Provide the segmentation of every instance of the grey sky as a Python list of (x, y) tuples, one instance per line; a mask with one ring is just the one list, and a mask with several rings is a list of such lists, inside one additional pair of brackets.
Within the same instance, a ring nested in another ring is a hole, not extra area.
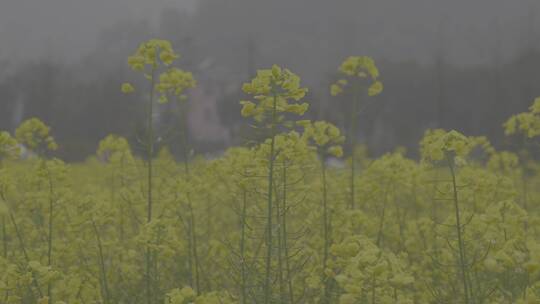
[(0, 53), (1, 57), (9, 56), (18, 59), (32, 58), (38, 56), (66, 56), (70, 59), (76, 59), (93, 49), (96, 37), (100, 30), (114, 25), (117, 21), (128, 18), (135, 18), (154, 19), (164, 7), (173, 7), (184, 8), (192, 10), (194, 0), (0, 0), (0, 38), (1, 44)]
[[(502, 55), (507, 57), (511, 55), (526, 42), (529, 20), (535, 36), (539, 33), (538, 28), (540, 17), (536, 16), (539, 4), (537, 0), (363, 0), (361, 7), (365, 8), (357, 14), (366, 29), (362, 34), (370, 33), (366, 40), (367, 50), (389, 58), (401, 60), (421, 60), (431, 54), (435, 39), (440, 39), (440, 24), (444, 24), (444, 38), (448, 56), (453, 62), (466, 64), (483, 63), (489, 60), (496, 41), (495, 20), (499, 22), (500, 42)], [(177, 7), (195, 11), (195, 0), (0, 0), (0, 58), (10, 58), (16, 61), (41, 56), (50, 56), (75, 60), (94, 49), (96, 37), (100, 30), (112, 26), (118, 21), (128, 18), (154, 19), (164, 7)], [(328, 7), (328, 3), (314, 7), (315, 13), (306, 6), (306, 12), (324, 17), (325, 12), (316, 9)], [(350, 4), (352, 0), (327, 0), (335, 6)], [(219, 2), (228, 0), (205, 0)], [(299, 25), (303, 16), (299, 14)], [(534, 43), (539, 41), (533, 36)], [(313, 1), (320, 4), (325, 1)], [(297, 0), (289, 0), (291, 4)], [(219, 33), (219, 25), (215, 30)]]

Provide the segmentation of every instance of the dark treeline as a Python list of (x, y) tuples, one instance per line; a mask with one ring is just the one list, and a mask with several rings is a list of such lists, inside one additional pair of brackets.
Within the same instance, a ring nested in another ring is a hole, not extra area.
[[(201, 1), (195, 13), (189, 13), (173, 9), (164, 9), (157, 26), (144, 21), (124, 20), (101, 33), (94, 51), (75, 64), (67, 64), (57, 57), (43, 58), (15, 65), (5, 60), (0, 62), (0, 129), (13, 131), (22, 120), (37, 116), (51, 126), (60, 146), (60, 157), (72, 160), (80, 160), (94, 153), (98, 141), (111, 132), (125, 136), (135, 141), (142, 128), (141, 113), (142, 104), (137, 97), (122, 95), (119, 84), (131, 77), (125, 59), (138, 43), (149, 38), (157, 37), (171, 40), (182, 55), (180, 66), (194, 73), (199, 86), (190, 92), (189, 126), (191, 139), (197, 152), (216, 152), (229, 145), (242, 143), (246, 135), (240, 115), (241, 84), (252, 77), (257, 68), (266, 68), (274, 63), (287, 67), (301, 76), (305, 85), (309, 87), (310, 117), (328, 120), (345, 129), (347, 122), (339, 108), (347, 106), (347, 97), (330, 97), (329, 90), (339, 64), (348, 55), (366, 55), (374, 57), (380, 69), (385, 89), (363, 113), (360, 133), (361, 139), (376, 154), (391, 150), (398, 146), (414, 147), (426, 128), (439, 127), (458, 130), (469, 135), (487, 135), (498, 146), (505, 145), (501, 125), (509, 115), (525, 110), (535, 97), (540, 95), (540, 58), (534, 28), (535, 10), (524, 19), (517, 49), (511, 56), (505, 56), (505, 31), (495, 18), (490, 22), (492, 36), (488, 39), (484, 58), (463, 64), (452, 57), (451, 22), (441, 14), (432, 17), (433, 35), (416, 44), (420, 58), (407, 60), (395, 55), (399, 50), (388, 50), (384, 41), (373, 29), (377, 24), (376, 17), (369, 19), (370, 14), (384, 14), (383, 6), (371, 11), (362, 10), (359, 1), (344, 1), (337, 5), (332, 1), (313, 0), (293, 1), (272, 1), (247, 0)], [(170, 118), (160, 117), (163, 124)], [(171, 146), (177, 143), (171, 136)], [(377, 5), (372, 1), (365, 1), (370, 5)]]

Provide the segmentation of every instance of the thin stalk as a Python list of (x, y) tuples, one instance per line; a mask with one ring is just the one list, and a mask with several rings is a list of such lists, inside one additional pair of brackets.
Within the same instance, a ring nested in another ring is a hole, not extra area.
[[(7, 236), (6, 219), (5, 215), (2, 215), (2, 235), (3, 251), (3, 255), (6, 261), (7, 261), (8, 257), (8, 243)], [(6, 303), (9, 296), (9, 291), (6, 291), (5, 300)], [(2, 161), (0, 158), (0, 171), (3, 167)], [(3, 194), (0, 196), (3, 197)]]
[[(189, 278), (190, 286), (194, 286), (195, 282), (194, 279), (196, 276), (194, 273), (195, 266), (193, 257), (194, 255), (192, 231), (193, 226), (191, 222), (192, 220), (191, 215), (188, 218), (187, 230), (186, 228), (187, 235), (186, 235), (188, 243), (188, 256)], [(184, 174), (188, 180), (190, 175), (189, 160), (189, 156), (187, 146), (187, 127), (185, 123), (181, 128), (181, 143), (183, 156)], [(180, 109), (181, 122), (185, 121), (183, 111)], [(189, 194), (187, 194), (188, 204), (188, 208), (192, 209), (189, 198)], [(198, 293), (198, 282), (195, 288)]]
[[(527, 213), (528, 211), (528, 183), (525, 173), (523, 173), (522, 176), (522, 202), (523, 208)], [(528, 221), (524, 221), (524, 228), (525, 232), (527, 232), (529, 227), (528, 226)], [(529, 234), (525, 233), (525, 237), (527, 237), (527, 235)]]
[(285, 260), (285, 264), (287, 276), (288, 288), (289, 299), (289, 303), (294, 303), (294, 299), (293, 286), (291, 271), (289, 255), (287, 236), (287, 222), (286, 218), (287, 212), (287, 168), (284, 163), (283, 170), (283, 203), (282, 205), (283, 211), (281, 219), (281, 223), (283, 236), (283, 243)]
[(273, 94), (273, 104), (271, 128), (271, 140), (269, 160), (268, 188), (267, 215), (267, 234), (266, 238), (267, 252), (265, 266), (264, 300), (265, 304), (270, 303), (272, 294), (271, 289), (271, 272), (272, 250), (272, 221), (273, 213), (272, 215), (273, 207), (273, 180), (274, 164), (275, 142), (276, 123), (277, 115), (277, 96), (275, 92)]
[(189, 162), (188, 138), (188, 128), (186, 116), (187, 109), (187, 105), (186, 108), (183, 112), (181, 108), (180, 111), (180, 115), (182, 122), (183, 127), (180, 129), (182, 129), (181, 136), (181, 140), (183, 156), (185, 173), (189, 178), (190, 173)]
[[(283, 253), (282, 255), (283, 239), (281, 229), (281, 225), (279, 224), (281, 221), (281, 216), (280, 203), (279, 198), (276, 202), (276, 222), (278, 223), (277, 227), (277, 231), (278, 240), (277, 246), (278, 268), (278, 282), (280, 298), (280, 303), (286, 303), (285, 296), (285, 287), (283, 277)], [(277, 197), (277, 192), (276, 195)]]
[(388, 194), (388, 189), (385, 190), (385, 191), (382, 209), (382, 214), (380, 219), (378, 233), (376, 241), (376, 244), (380, 249), (382, 241), (383, 237), (384, 222), (385, 220), (386, 209), (388, 198), (387, 200)]
[[(51, 176), (49, 171), (46, 162), (44, 164), (46, 168), (48, 174), (49, 188), (49, 212), (48, 235), (48, 247), (47, 260), (49, 269), (52, 265), (53, 235), (53, 229), (54, 207), (54, 189)], [(47, 290), (48, 300), (53, 304), (52, 295), (52, 282), (48, 281)]]
[(95, 233), (98, 246), (98, 251), (100, 264), (100, 268), (101, 272), (103, 285), (104, 299), (104, 304), (106, 304), (110, 303), (110, 300), (109, 291), (106, 272), (106, 268), (104, 259), (103, 248), (100, 235), (94, 220), (92, 218), (92, 224), (94, 232)]
[(3, 246), (3, 255), (6, 260), (7, 260), (8, 256), (8, 247), (7, 230), (6, 219), (5, 215), (3, 216), (2, 217), (2, 228), (3, 240), (2, 238)]
[[(3, 251), (3, 255), (6, 261), (7, 261), (8, 257), (8, 243), (7, 234), (6, 219), (5, 215), (2, 215), (2, 235)], [(9, 295), (9, 291), (6, 291), (6, 295), (5, 300), (6, 302)], [(4, 198), (4, 194), (0, 192), (0, 197), (1, 197), (3, 201), (6, 201), (2, 198)], [(0, 158), (0, 168), (1, 170), (3, 166), (2, 161)]]
[(351, 190), (350, 203), (350, 208), (353, 209), (356, 207), (355, 198), (355, 190), (356, 168), (356, 157), (355, 153), (356, 143), (356, 130), (357, 126), (356, 125), (358, 112), (358, 108), (360, 100), (360, 88), (356, 88), (354, 93), (354, 97), (351, 116), (350, 129), (351, 156), (351, 165), (350, 186)]
[(456, 225), (456, 230), (458, 239), (459, 259), (461, 278), (463, 282), (464, 294), (464, 303), (469, 304), (469, 287), (466, 266), (467, 268), (465, 251), (462, 234), (462, 228), (461, 224), (459, 204), (455, 170), (454, 163), (452, 156), (447, 155), (448, 164), (452, 178), (453, 194), (454, 207), (455, 211)]
[[(124, 210), (124, 201), (120, 200), (120, 240), (121, 244), (124, 244), (125, 234), (125, 230), (124, 225), (125, 227)], [(120, 180), (119, 187), (122, 188), (124, 187), (124, 165), (125, 157), (123, 154), (123, 156), (120, 163), (120, 174), (119, 178)], [(122, 255), (120, 255), (120, 261), (122, 261)]]
[[(9, 212), (10, 218), (15, 230), (17, 238), (18, 238), (23, 255), (27, 264), (30, 262), (29, 256), (25, 246), (24, 240), (17, 224), (15, 220), (14, 216), (12, 212)], [(37, 291), (40, 299), (43, 297), (43, 294), (35, 274), (32, 270), (31, 275), (32, 273), (32, 283)]]
[(189, 280), (190, 286), (194, 286), (194, 270), (192, 254), (193, 252), (192, 246), (193, 247), (190, 229), (191, 229), (191, 225), (188, 219), (188, 223), (186, 231), (186, 236), (188, 243), (188, 257), (187, 262), (188, 260), (189, 276)]
[[(190, 261), (191, 267), (190, 265), (191, 271), (192, 283), (193, 285), (193, 278), (194, 276), (195, 290), (199, 296), (201, 292), (200, 281), (200, 267), (198, 251), (197, 246), (197, 237), (195, 229), (196, 227), (196, 221), (189, 193), (186, 194), (188, 203), (189, 215), (189, 241), (191, 245), (190, 250), (190, 257), (194, 261)], [(184, 168), (187, 180), (191, 179), (190, 178), (189, 156), (188, 145), (188, 141), (187, 137), (188, 135), (185, 111), (181, 111), (182, 122), (184, 123), (184, 127), (182, 129), (182, 135), (181, 139), (182, 143), (184, 160)]]
[[(6, 261), (8, 260), (8, 243), (7, 236), (6, 219), (5, 215), (3, 216), (2, 217), (2, 231), (3, 239), (2, 237), (3, 249), (3, 255)], [(5, 295), (4, 298), (4, 302), (8, 302), (7, 301), (9, 297), (9, 289), (6, 289)]]
[(200, 286), (199, 259), (197, 247), (197, 240), (195, 228), (196, 226), (195, 222), (195, 218), (191, 202), (189, 202), (188, 206), (189, 210), (189, 214), (190, 218), (189, 222), (191, 227), (189, 229), (191, 234), (193, 255), (194, 260), (195, 278), (195, 286), (197, 294), (200, 295), (201, 290)]
[[(159, 255), (159, 251), (154, 253), (153, 266), (154, 275), (153, 282), (153, 287), (154, 293), (157, 295), (154, 297), (158, 297), (161, 293), (160, 289), (159, 291), (160, 276), (158, 259)], [(156, 243), (158, 247), (161, 245), (162, 228), (158, 226), (158, 230)], [(156, 302), (161, 303), (162, 299), (160, 299)]]
[(328, 212), (327, 199), (327, 191), (326, 168), (326, 164), (323, 154), (320, 157), (321, 162), (322, 180), (322, 187), (323, 195), (322, 199), (323, 215), (323, 235), (324, 239), (323, 258), (323, 264), (322, 262), (323, 270), (323, 280), (324, 284), (323, 288), (323, 303), (329, 303), (329, 283), (328, 279), (325, 274), (327, 266), (328, 255), (330, 243), (329, 234)]
[[(154, 141), (153, 118), (153, 105), (156, 67), (153, 65), (150, 77), (151, 86), (150, 89), (150, 96), (147, 108), (147, 127), (148, 131), (147, 146), (147, 208), (147, 223), (150, 223), (152, 219), (152, 209), (153, 205), (152, 194), (153, 166)], [(147, 304), (153, 304), (152, 291), (152, 281), (151, 276), (152, 254), (150, 246), (147, 245), (145, 258), (146, 262), (145, 268), (146, 268), (145, 274), (146, 296), (146, 300)]]
[(242, 199), (242, 204), (241, 227), (240, 251), (241, 265), (241, 295), (242, 293), (241, 302), (242, 304), (246, 304), (247, 298), (246, 282), (247, 282), (246, 274), (245, 255), (245, 230), (246, 226), (247, 204), (247, 191), (243, 188)]

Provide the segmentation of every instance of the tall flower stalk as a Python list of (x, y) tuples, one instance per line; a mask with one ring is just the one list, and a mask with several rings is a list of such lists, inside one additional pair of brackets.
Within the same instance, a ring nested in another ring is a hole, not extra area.
[(274, 222), (274, 172), (276, 160), (276, 137), (278, 134), (279, 128), (284, 122), (284, 114), (291, 113), (299, 115), (303, 115), (308, 107), (308, 103), (294, 103), (301, 100), (307, 92), (307, 89), (300, 87), (300, 78), (296, 75), (287, 69), (283, 69), (275, 65), (271, 69), (263, 70), (259, 70), (256, 77), (249, 83), (243, 84), (243, 90), (245, 93), (253, 96), (254, 101), (240, 101), (243, 106), (241, 113), (244, 117), (251, 117), (263, 128), (268, 131), (268, 140), (264, 143), (268, 145), (267, 162), (268, 173), (267, 178), (267, 186), (266, 193), (267, 203), (265, 243), (266, 247), (265, 270), (263, 290), (264, 290), (263, 303), (267, 304), (272, 302), (272, 269), (273, 253), (274, 225), (279, 224)]
[(462, 134), (456, 131), (451, 131), (447, 132), (440, 130), (427, 131), (421, 143), (423, 158), (429, 162), (435, 163), (440, 162), (446, 162), (446, 165), (449, 170), (451, 178), (451, 189), (452, 197), (450, 200), (453, 204), (454, 217), (457, 242), (457, 251), (458, 255), (457, 264), (458, 281), (461, 281), (463, 288), (463, 303), (467, 304), (471, 303), (471, 298), (472, 292), (470, 284), (469, 271), (469, 264), (467, 261), (467, 255), (464, 237), (465, 231), (459, 201), (456, 167), (456, 162), (466, 156), (471, 151), (474, 146), (474, 142)]
[[(150, 85), (147, 105), (146, 108), (146, 125), (147, 131), (145, 145), (146, 156), (147, 160), (146, 195), (147, 206), (146, 211), (146, 223), (149, 224), (152, 220), (152, 214), (154, 201), (153, 196), (153, 177), (154, 173), (153, 162), (153, 158), (155, 150), (154, 114), (155, 96), (159, 95), (158, 103), (163, 104), (168, 103), (170, 96), (184, 97), (183, 93), (185, 89), (196, 86), (192, 74), (171, 66), (175, 60), (179, 58), (179, 55), (175, 53), (170, 42), (165, 40), (152, 39), (141, 44), (133, 55), (128, 58), (128, 63), (132, 70), (142, 73), (148, 81)], [(145, 272), (146, 302), (150, 304), (154, 302), (152, 288), (153, 284), (151, 271), (152, 267), (158, 261), (153, 261), (153, 253), (151, 247), (147, 244), (145, 256)], [(135, 90), (132, 84), (128, 83), (124, 83), (121, 88), (124, 93), (131, 93)]]
[[(15, 131), (15, 135), (18, 142), (34, 153), (39, 157), (40, 165), (38, 173), (46, 183), (48, 206), (47, 244), (47, 265), (50, 269), (53, 264), (53, 234), (55, 211), (55, 206), (57, 202), (57, 196), (54, 183), (59, 177), (57, 173), (59, 173), (58, 169), (62, 170), (63, 163), (57, 159), (50, 162), (45, 158), (50, 152), (56, 150), (58, 147), (53, 137), (49, 134), (50, 128), (37, 118), (32, 118), (23, 122)], [(53, 300), (52, 287), (52, 281), (48, 280), (46, 297), (51, 303)]]
[(324, 244), (323, 245), (322, 270), (323, 284), (323, 292), (322, 303), (330, 303), (331, 291), (330, 279), (325, 275), (328, 268), (329, 249), (332, 244), (332, 238), (330, 234), (330, 229), (331, 225), (330, 218), (330, 209), (328, 205), (327, 172), (326, 158), (331, 157), (342, 157), (343, 151), (341, 144), (345, 141), (345, 137), (341, 135), (340, 129), (330, 123), (322, 121), (313, 122), (305, 120), (296, 122), (305, 129), (302, 137), (308, 142), (313, 144), (316, 148), (320, 163), (322, 184), (322, 227)]
[(349, 142), (351, 157), (350, 190), (350, 197), (349, 204), (351, 209), (356, 208), (356, 200), (355, 195), (356, 189), (356, 184), (355, 180), (357, 175), (355, 149), (357, 144), (357, 124), (358, 116), (366, 104), (364, 96), (372, 97), (380, 94), (383, 89), (382, 83), (378, 81), (379, 75), (379, 71), (372, 58), (364, 56), (351, 56), (344, 61), (339, 68), (341, 78), (335, 83), (331, 85), (331, 95), (336, 96), (344, 93), (346, 88), (351, 91), (352, 98), (351, 103), (349, 125)]

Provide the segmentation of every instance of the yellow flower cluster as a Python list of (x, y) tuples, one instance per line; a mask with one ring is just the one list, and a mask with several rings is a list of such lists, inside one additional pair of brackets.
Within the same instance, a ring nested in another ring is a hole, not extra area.
[(55, 151), (58, 147), (53, 137), (49, 135), (50, 129), (49, 127), (45, 125), (42, 121), (36, 118), (32, 118), (25, 121), (16, 129), (15, 136), (18, 142), (23, 145), (30, 150), (36, 153), (40, 154), (44, 153), (48, 151)]
[(153, 39), (148, 41), (141, 44), (136, 51), (132, 56), (128, 57), (128, 63), (131, 68), (136, 71), (144, 71), (147, 66), (150, 66), (152, 68), (156, 68), (160, 61), (167, 66), (171, 65), (174, 61), (180, 57), (179, 55), (175, 53), (170, 42), (166, 40)]
[(10, 158), (18, 156), (20, 152), (17, 142), (8, 132), (3, 131), (1, 132), (0, 133), (0, 161), (5, 158)]
[(301, 120), (296, 123), (305, 129), (302, 135), (305, 141), (313, 141), (317, 147), (327, 154), (335, 157), (339, 157), (343, 156), (343, 150), (341, 145), (345, 141), (345, 137), (341, 133), (340, 129), (334, 125), (325, 121), (317, 121), (313, 122), (308, 120)]
[(100, 142), (98, 147), (97, 154), (98, 158), (102, 160), (102, 161), (114, 163), (124, 158), (132, 158), (130, 145), (126, 139), (122, 137), (115, 135), (109, 135)]
[(445, 159), (450, 154), (453, 156), (464, 157), (468, 154), (472, 148), (471, 141), (464, 135), (454, 130), (448, 132), (441, 129), (434, 130), (427, 130), (420, 144), (421, 148), (421, 153), (424, 160), (439, 161)]
[(293, 114), (302, 115), (308, 110), (308, 103), (290, 103), (289, 99), (298, 102), (307, 94), (307, 89), (300, 86), (300, 79), (298, 76), (287, 69), (283, 69), (275, 64), (271, 69), (259, 70), (256, 77), (249, 83), (245, 83), (242, 88), (245, 93), (253, 96), (254, 101), (245, 100), (240, 102), (242, 106), (241, 114), (245, 117), (252, 117), (257, 121), (262, 121), (266, 117), (276, 114), (293, 113)]
[[(143, 72), (146, 78), (150, 80), (153, 84), (155, 83), (153, 90), (156, 90), (160, 95), (158, 101), (163, 104), (169, 102), (169, 98), (173, 96), (182, 101), (186, 99), (184, 92), (187, 88), (192, 88), (196, 86), (196, 82), (193, 77), (192, 73), (184, 71), (175, 67), (171, 67), (175, 60), (181, 56), (175, 53), (170, 42), (166, 40), (161, 40), (153, 39), (141, 44), (133, 55), (129, 56), (128, 60), (128, 64), (134, 71)], [(131, 83), (123, 83), (121, 86), (121, 91), (126, 94), (132, 93), (136, 90)], [(167, 69), (159, 75), (155, 75), (161, 64)]]
[(182, 100), (186, 98), (183, 94), (184, 90), (188, 88), (193, 88), (196, 86), (196, 82), (190, 72), (187, 72), (177, 68), (171, 68), (166, 71), (159, 76), (159, 82), (156, 87), (158, 92), (162, 93), (159, 100), (160, 103), (168, 103), (168, 96), (175, 96)]
[(504, 124), (505, 134), (508, 135), (513, 135), (519, 133), (524, 135), (529, 138), (540, 136), (540, 97), (535, 99), (534, 103), (529, 108), (529, 112), (522, 113), (511, 116)]
[[(379, 76), (379, 72), (372, 58), (365, 56), (350, 56), (340, 65), (339, 71), (346, 76), (355, 79), (355, 82), (362, 81), (368, 81), (368, 96), (375, 96), (381, 93), (383, 89), (383, 83), (377, 80)], [(339, 79), (337, 82), (331, 85), (331, 95), (336, 96), (342, 94), (345, 88), (351, 81), (344, 79)]]

